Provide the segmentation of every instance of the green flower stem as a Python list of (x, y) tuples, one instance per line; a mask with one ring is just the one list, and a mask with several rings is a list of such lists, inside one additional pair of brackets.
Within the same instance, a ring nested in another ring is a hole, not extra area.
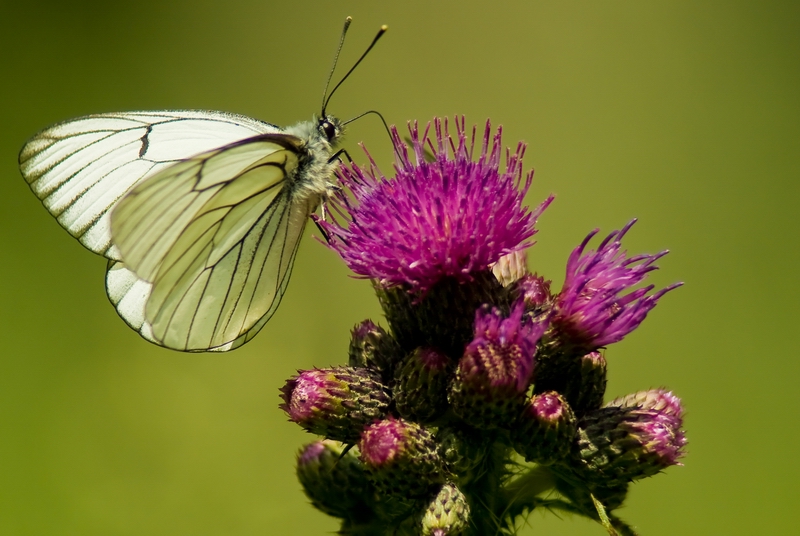
[(537, 496), (555, 487), (555, 480), (552, 474), (545, 466), (535, 466), (508, 483), (503, 490), (504, 515), (513, 519), (520, 515), (541, 505), (543, 500)]
[(617, 532), (612, 525), (605, 508), (601, 502), (592, 494), (590, 494), (591, 499), (597, 511), (598, 516), (601, 523), (608, 532), (610, 536), (619, 536)]
[(496, 534), (504, 527), (507, 520), (502, 517), (504, 506), (501, 499), (503, 495), (502, 489), (510, 448), (497, 442), (489, 450), (483, 463), (477, 468), (475, 477), (465, 485), (463, 491), (466, 496), (471, 507), (470, 526), (465, 533), (465, 536), (479, 536)]

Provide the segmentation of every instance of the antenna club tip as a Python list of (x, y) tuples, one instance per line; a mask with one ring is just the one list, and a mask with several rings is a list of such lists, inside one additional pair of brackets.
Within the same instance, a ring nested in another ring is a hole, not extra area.
[(346, 16), (345, 22), (349, 23), (353, 21), (352, 16)]
[(388, 31), (388, 25), (385, 24), (380, 27), (381, 32), (385, 32)]

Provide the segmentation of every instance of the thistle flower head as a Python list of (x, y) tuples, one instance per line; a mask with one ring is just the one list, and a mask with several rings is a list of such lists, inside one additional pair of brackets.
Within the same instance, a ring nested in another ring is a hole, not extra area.
[(547, 321), (534, 322), (524, 315), (525, 308), (523, 300), (517, 300), (507, 318), (498, 310), (483, 307), (476, 312), (473, 339), (467, 346), (457, 368), (455, 377), (450, 388), (449, 401), (456, 414), (474, 426), (482, 428), (504, 427), (512, 425), (518, 414), (533, 373), (537, 342), (547, 327)]
[(421, 347), (416, 349), (407, 356), (396, 372), (392, 389), (397, 412), (403, 417), (422, 423), (433, 421), (447, 409), (447, 383), (450, 378), (453, 367), (449, 357), (432, 348)]
[(557, 423), (568, 410), (568, 407), (561, 396), (554, 392), (548, 392), (534, 397), (531, 401), (529, 411), (530, 415), (538, 421), (543, 423), (552, 424)]
[(420, 527), (422, 536), (455, 536), (462, 533), (468, 526), (470, 510), (466, 497), (454, 483), (446, 482), (427, 507), (421, 517)]
[(393, 376), (395, 366), (402, 355), (402, 351), (392, 336), (379, 326), (368, 319), (355, 326), (351, 332), (351, 339), (348, 353), (350, 366), (367, 368), (378, 372), (384, 382), (389, 382)]
[[(430, 123), (421, 136), (416, 122), (409, 126), (415, 162), (409, 157), (408, 148), (394, 126), (391, 130), (396, 155), (396, 177), (391, 180), (382, 175), (370, 156), (370, 168), (366, 170), (354, 164), (341, 167), (338, 173), (343, 187), (331, 200), (332, 220), (318, 222), (329, 235), (328, 244), (356, 274), (376, 280), (383, 287), (402, 285), (423, 294), (442, 278), (450, 276), (460, 281), (470, 281), (473, 274), (487, 269), (502, 256), (530, 245), (530, 239), (536, 232), (534, 226), (538, 217), (551, 201), (552, 196), (532, 211), (523, 205), (523, 199), (531, 184), (533, 172), (523, 176), (522, 161), (525, 145), (520, 143), (514, 153), (506, 152), (506, 170), (501, 172), (501, 127), (493, 135), (490, 123), (486, 123), (479, 153), (475, 151), (476, 127), (472, 132), (472, 142), (468, 143), (464, 117), (456, 121), (456, 138), (450, 136), (447, 120), (434, 119), (435, 136), (433, 142), (428, 136)], [(425, 145), (435, 154), (432, 163), (425, 160)]]
[(588, 243), (598, 230), (592, 231), (569, 257), (565, 282), (556, 304), (556, 315), (553, 322), (561, 337), (576, 346), (591, 350), (619, 341), (638, 326), (663, 295), (682, 284), (677, 283), (651, 294), (654, 284), (632, 290), (647, 277), (648, 273), (656, 269), (655, 261), (665, 255), (667, 251), (651, 255), (645, 254), (629, 257), (626, 252), (621, 250), (621, 240), (636, 220), (632, 220), (622, 230), (612, 232), (595, 250), (585, 251)]
[(510, 315), (506, 318), (498, 309), (481, 308), (475, 314), (474, 337), (467, 347), (463, 356), (459, 363), (459, 372), (462, 379), (468, 382), (473, 380), (497, 387), (511, 385), (519, 392), (524, 392), (530, 382), (535, 360), (536, 344), (547, 327), (547, 322), (533, 322), (524, 317), (524, 302), (520, 299), (514, 305)]

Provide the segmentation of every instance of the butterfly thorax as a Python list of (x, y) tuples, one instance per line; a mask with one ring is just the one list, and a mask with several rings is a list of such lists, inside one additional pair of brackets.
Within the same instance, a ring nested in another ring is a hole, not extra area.
[(339, 164), (339, 159), (330, 160), (333, 153), (344, 133), (344, 128), (340, 120), (331, 115), (327, 115), (322, 119), (315, 119), (301, 122), (286, 128), (285, 132), (299, 138), (303, 143), (300, 148), (299, 161), (296, 171), (290, 179), (291, 183), (291, 194), (297, 198), (307, 198), (312, 201), (311, 206), (316, 208), (320, 200), (332, 194), (335, 189), (332, 177)]

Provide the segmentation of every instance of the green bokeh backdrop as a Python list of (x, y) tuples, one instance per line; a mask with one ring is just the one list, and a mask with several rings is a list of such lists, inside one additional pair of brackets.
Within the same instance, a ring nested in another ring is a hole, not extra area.
[[(626, 244), (632, 252), (672, 249), (653, 279), (659, 286), (683, 279), (687, 286), (669, 295), (636, 333), (608, 350), (610, 397), (665, 384), (685, 399), (690, 447), (684, 465), (634, 486), (623, 515), (647, 535), (792, 533), (796, 528), (799, 358), (791, 336), (798, 320), (798, 191), (800, 187), (800, 5), (796, 2), (687, 1), (545, 2), (314, 2), (143, 2), (1, 2), (0, 7), (0, 118), (0, 223), (3, 261), (0, 265), (0, 535), (230, 535), (331, 533), (337, 525), (308, 505), (293, 476), (294, 451), (309, 438), (279, 412), (277, 388), (297, 369), (343, 362), (350, 328), (363, 318), (381, 316), (367, 282), (353, 279), (333, 254), (306, 236), (283, 306), (259, 336), (247, 346), (228, 355), (182, 355), (141, 341), (117, 316), (103, 293), (104, 262), (71, 239), (42, 208), (17, 172), (16, 153), (29, 136), (51, 123), (88, 113), (137, 109), (204, 108), (234, 111), (287, 125), (318, 112), (321, 91), (344, 15), (356, 19), (341, 63), (349, 65), (383, 22), (391, 32), (331, 103), (330, 111), (346, 118), (374, 107), (394, 123), (456, 113), (504, 124), (507, 145), (528, 141), (526, 163), (537, 171), (530, 204), (554, 191), (558, 199), (541, 220), (539, 242), (530, 255), (532, 266), (561, 284), (566, 254), (596, 225), (607, 231), (640, 217)], [(603, 529), (584, 520), (534, 514), (520, 534), (602, 535)], [(353, 123), (347, 143), (353, 154), (363, 139), (388, 170), (391, 154), (387, 139), (376, 119)]]

